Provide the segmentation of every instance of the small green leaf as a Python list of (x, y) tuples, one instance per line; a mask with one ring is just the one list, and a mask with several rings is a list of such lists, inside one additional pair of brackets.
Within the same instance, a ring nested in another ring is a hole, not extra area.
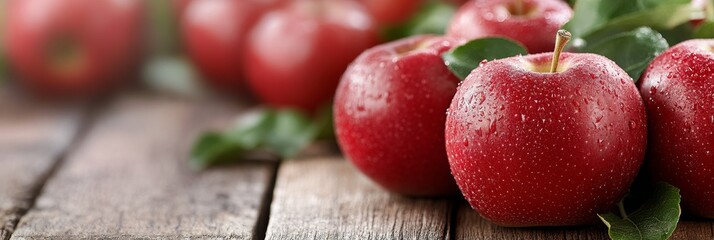
[(323, 133), (332, 133), (332, 119), (331, 108), (326, 108), (313, 119), (300, 111), (289, 109), (276, 110), (272, 109), (261, 109), (244, 114), (236, 122), (232, 128), (222, 133), (206, 133), (197, 140), (191, 154), (191, 164), (198, 168), (202, 168), (221, 163), (241, 160), (244, 155), (256, 151), (268, 151), (284, 158), (292, 157), (314, 141), (324, 136)]
[(441, 2), (428, 2), (410, 19), (404, 23), (398, 26), (387, 27), (382, 33), (384, 39), (389, 40), (395, 40), (410, 36), (422, 34), (444, 34), (449, 23), (456, 10), (455, 7), (449, 4)]
[(483, 38), (481, 39), (477, 39), (455, 48), (443, 55), (443, 58), (446, 64), (454, 74), (463, 80), (484, 60), (490, 61), (491, 60), (498, 59), (527, 54), (525, 47), (518, 43), (504, 38)]
[[(655, 187), (653, 194), (640, 208), (631, 214), (620, 217), (612, 213), (602, 214), (598, 214), (599, 217), (608, 228), (608, 232), (611, 239), (616, 240), (630, 240), (634, 239), (651, 240), (666, 240), (671, 236), (676, 228), (681, 212), (680, 204), (681, 198), (678, 188), (666, 183), (658, 183)], [(619, 206), (623, 209), (625, 207)]]
[(706, 21), (708, 22), (705, 22), (696, 29), (695, 30), (693, 35), (695, 39), (696, 38), (705, 39), (714, 38), (714, 22), (710, 21)]
[(622, 33), (603, 40), (596, 44), (585, 47), (583, 51), (602, 55), (616, 62), (622, 68), (636, 81), (644, 70), (654, 58), (662, 52), (669, 48), (667, 41), (657, 32), (647, 27), (642, 27), (629, 32)]
[(240, 146), (241, 145), (231, 141), (219, 133), (210, 132), (204, 134), (198, 138), (192, 149), (190, 162), (192, 166), (198, 169), (206, 168), (206, 167), (224, 162), (232, 156), (238, 155), (246, 150)]

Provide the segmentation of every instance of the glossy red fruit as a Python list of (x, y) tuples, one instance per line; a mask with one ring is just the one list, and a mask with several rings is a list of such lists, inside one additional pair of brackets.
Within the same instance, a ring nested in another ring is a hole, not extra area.
[(178, 16), (181, 16), (185, 11), (192, 0), (172, 0), (172, 5), (174, 9)]
[(562, 53), (558, 73), (546, 73), (553, 55), (548, 53), (518, 57), (514, 57), (481, 64), (461, 85), (452, 102), (446, 124), (446, 147), (453, 175), (463, 194), (473, 208), (486, 218), (497, 224), (507, 226), (553, 226), (589, 224), (597, 220), (596, 214), (606, 212), (625, 194), (633, 181), (643, 160), (646, 142), (646, 119), (643, 103), (631, 78), (611, 60), (598, 55)]
[(143, 10), (142, 0), (117, 0), (113, 1), (75, 0), (56, 1), (52, 0), (14, 0), (8, 2), (5, 42), (9, 60), (24, 85), (41, 94), (57, 96), (67, 96), (92, 95), (110, 89), (131, 66), (131, 62), (139, 55), (140, 44), (141, 22)]
[(372, 48), (361, 55), (345, 73), (335, 97), (334, 111), (336, 132), (341, 148), (346, 156), (366, 175), (388, 190), (403, 194), (421, 196), (450, 194), (458, 191), (450, 172), (444, 145), (444, 124), (446, 116), (445, 112), (455, 92), (459, 79), (448, 70), (440, 56), (459, 42), (449, 38), (432, 36), (417, 36)]
[(311, 111), (323, 106), (331, 101), (342, 74), (350, 63), (363, 51), (376, 43), (378, 39), (374, 22), (371, 17), (358, 2), (346, 0), (297, 0), (290, 3), (264, 16), (255, 27), (247, 43), (245, 61), (250, 85), (257, 95), (270, 105), (281, 107), (294, 107)]
[(398, 24), (407, 20), (417, 12), (423, 3), (423, 0), (387, 0), (389, 1), (381, 0), (360, 0), (364, 4), (369, 12), (381, 26)]
[(564, 2), (560, 0), (472, 0), (461, 7), (454, 16), (447, 30), (447, 35), (467, 39), (474, 39), (495, 36), (506, 37), (522, 43), (532, 53), (551, 52), (554, 44), (554, 34), (572, 17), (572, 9)]
[(244, 76), (243, 59), (245, 54), (244, 45), (250, 31), (262, 14), (272, 7), (276, 1), (244, 0), (192, 0), (182, 16), (182, 34), (186, 49), (191, 59), (203, 76), (204, 80), (217, 89), (232, 92), (240, 92), (245, 85)]
[(681, 189), (683, 208), (696, 215), (714, 219), (714, 156), (714, 52), (714, 40), (691, 40), (679, 44), (666, 51), (654, 59), (641, 78), (639, 89), (645, 102), (648, 116), (649, 140), (647, 159), (650, 171), (655, 180), (667, 182)]

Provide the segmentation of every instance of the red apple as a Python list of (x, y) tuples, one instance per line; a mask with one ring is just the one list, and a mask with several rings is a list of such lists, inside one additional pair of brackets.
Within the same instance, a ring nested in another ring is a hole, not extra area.
[(245, 63), (251, 87), (267, 104), (282, 107), (297, 107), (308, 111), (312, 111), (328, 103), (332, 98), (340, 77), (350, 63), (363, 51), (376, 43), (378, 39), (373, 19), (359, 3), (347, 0), (300, 0), (293, 1), (274, 11), (265, 15), (254, 28), (247, 42)]
[(190, 58), (209, 84), (219, 89), (238, 93), (244, 86), (244, 79), (243, 58), (245, 54), (244, 45), (250, 31), (262, 14), (273, 6), (276, 1), (246, 0), (192, 0), (187, 7), (186, 12), (182, 16), (182, 34), (185, 45)]
[(112, 1), (76, 0), (55, 1), (51, 0), (14, 0), (8, 2), (5, 42), (9, 60), (16, 71), (20, 76), (23, 84), (42, 94), (60, 96), (91, 95), (107, 90), (117, 83), (118, 78), (132, 66), (132, 62), (138, 56), (143, 8), (141, 0), (116, 0)]
[(564, 2), (560, 0), (472, 0), (461, 7), (454, 16), (446, 32), (450, 36), (467, 39), (474, 39), (493, 36), (499, 36), (509, 38), (519, 42), (525, 45), (530, 53), (550, 52), (554, 43), (553, 35), (572, 17), (572, 9)]
[(445, 112), (456, 90), (459, 79), (448, 70), (441, 57), (444, 52), (457, 45), (457, 41), (449, 38), (432, 36), (417, 36), (375, 47), (363, 53), (345, 72), (335, 97), (334, 110), (336, 134), (343, 152), (363, 173), (388, 190), (407, 195), (443, 195), (458, 191), (450, 172), (444, 145), (444, 134)]
[(360, 0), (364, 4), (370, 13), (381, 26), (398, 24), (407, 20), (418, 11), (423, 2), (422, 0)]
[(707, 8), (709, 8), (711, 3), (707, 0), (692, 0), (691, 2), (692, 12), (690, 18), (690, 24), (694, 27), (698, 27), (706, 21)]
[(596, 214), (609, 211), (624, 195), (633, 181), (643, 161), (646, 142), (646, 118), (643, 103), (631, 78), (611, 60), (595, 54), (563, 53), (556, 72), (547, 71), (554, 54), (546, 53), (498, 60), (482, 64), (469, 75), (459, 88), (450, 106), (446, 124), (446, 147), (452, 172), (462, 192), (472, 207), (484, 217), (501, 226), (552, 226), (589, 224), (597, 220)]
[(183, 14), (192, 0), (172, 0), (172, 6), (173, 6), (176, 13), (179, 16), (183, 15)]
[(644, 100), (648, 115), (649, 135), (649, 143), (647, 158), (650, 171), (655, 180), (667, 182), (681, 189), (683, 208), (696, 215), (714, 219), (714, 147), (714, 52), (714, 40), (690, 40), (676, 45), (655, 58), (641, 77), (640, 92)]

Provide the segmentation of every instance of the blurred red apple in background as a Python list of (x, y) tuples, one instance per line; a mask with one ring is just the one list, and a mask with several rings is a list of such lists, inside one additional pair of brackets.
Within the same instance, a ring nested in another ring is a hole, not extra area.
[(366, 7), (368, 11), (374, 18), (377, 23), (381, 26), (398, 24), (407, 20), (416, 13), (424, 1), (420, 0), (360, 0)]
[[(181, 16), (185, 11), (192, 0), (172, 0), (172, 4), (177, 14), (177, 16)], [(242, 3), (242, 0), (241, 1)]]
[(139, 53), (141, 37), (141, 24), (143, 9), (141, 0), (116, 0), (112, 1), (76, 0), (55, 1), (51, 0), (13, 0), (8, 2), (5, 42), (9, 60), (24, 85), (41, 94), (57, 96), (72, 96), (96, 94), (109, 89), (126, 73)]
[(591, 54), (563, 54), (554, 71), (549, 71), (553, 54), (546, 53), (498, 60), (482, 64), (469, 75), (458, 90), (450, 106), (446, 124), (446, 147), (452, 172), (465, 198), (484, 217), (497, 224), (507, 226), (553, 226), (590, 224), (597, 220), (596, 214), (606, 212), (620, 200), (630, 187), (643, 161), (646, 142), (646, 118), (643, 103), (635, 85), (627, 73), (612, 61), (602, 56)]
[(553, 37), (556, 33), (572, 16), (572, 9), (564, 2), (560, 0), (472, 0), (461, 7), (454, 16), (447, 30), (447, 35), (467, 39), (473, 39), (491, 36), (500, 36), (509, 38), (524, 44), (530, 53), (550, 52), (555, 42)]
[(258, 96), (271, 105), (281, 107), (296, 107), (308, 111), (312, 111), (330, 102), (342, 74), (350, 63), (363, 51), (376, 43), (378, 38), (374, 21), (361, 4), (348, 0), (296, 0), (265, 15), (254, 28), (246, 46), (247, 57), (244, 62), (247, 69), (249, 83)]
[(363, 53), (350, 67), (345, 73), (335, 97), (334, 112), (336, 133), (344, 154), (366, 175), (388, 190), (407, 195), (443, 195), (458, 192), (450, 171), (444, 145), (444, 133), (445, 113), (460, 80), (449, 71), (441, 57), (443, 53), (458, 45), (458, 41), (449, 38), (432, 36), (417, 36), (375, 47)]
[(275, 5), (278, 1), (242, 0), (192, 0), (188, 5), (185, 12), (182, 16), (182, 35), (186, 49), (191, 59), (208, 83), (218, 89), (236, 92), (241, 89), (244, 84), (243, 58), (245, 54), (244, 44), (250, 31), (261, 15)]
[(640, 92), (645, 102), (648, 115), (649, 137), (647, 159), (651, 173), (655, 180), (668, 182), (681, 190), (683, 208), (696, 215), (714, 219), (714, 147), (714, 52), (714, 40), (691, 40), (676, 45), (655, 58), (641, 77)]

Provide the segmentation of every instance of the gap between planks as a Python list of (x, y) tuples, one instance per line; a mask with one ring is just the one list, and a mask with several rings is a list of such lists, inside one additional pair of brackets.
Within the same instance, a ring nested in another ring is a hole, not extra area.
[(0, 198), (0, 239), (9, 239), (13, 233), (19, 220), (34, 206), (34, 202), (47, 181), (60, 166), (64, 158), (71, 150), (91, 122), (93, 110), (98, 105), (68, 104), (54, 104), (47, 102), (42, 102), (3, 91), (0, 95), (0, 132), (7, 134), (0, 138), (0, 159), (5, 171), (0, 170)]
[(196, 172), (187, 168), (187, 151), (197, 134), (212, 126), (224, 126), (231, 122), (239, 112), (235, 105), (224, 102), (206, 101), (195, 102), (143, 94), (126, 94), (113, 101), (98, 119), (87, 135), (67, 157), (66, 162), (48, 182), (37, 200), (37, 204), (22, 219), (12, 237), (17, 239), (130, 238), (216, 238), (245, 239), (260, 238), (260, 213), (265, 212), (262, 199), (270, 196), (268, 188), (277, 168), (273, 162), (248, 162)]

